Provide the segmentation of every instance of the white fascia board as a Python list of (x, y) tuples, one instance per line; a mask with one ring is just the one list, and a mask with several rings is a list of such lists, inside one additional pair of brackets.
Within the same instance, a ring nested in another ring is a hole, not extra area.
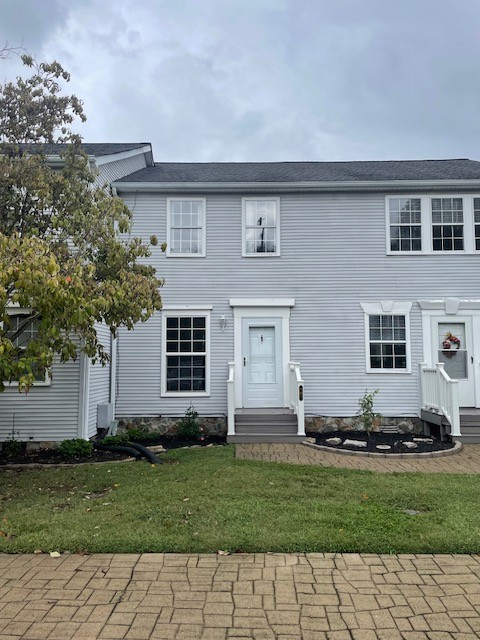
[(126, 159), (137, 155), (151, 153), (151, 145), (146, 145), (130, 150), (102, 156), (97, 156), (95, 159), (98, 166), (109, 163), (115, 161)]
[(229, 306), (234, 307), (295, 307), (295, 299), (291, 298), (233, 298), (229, 300)]
[(300, 182), (296, 181), (290, 182), (113, 182), (112, 185), (119, 191), (174, 192), (178, 191), (183, 192), (234, 191), (239, 192), (244, 191), (249, 193), (266, 191), (271, 193), (298, 191), (302, 192), (317, 191), (333, 191), (337, 192), (358, 191), (387, 191), (397, 192), (414, 191), (451, 190), (480, 189), (480, 180), (438, 180), (432, 181), (402, 180), (400, 181), (320, 181)]

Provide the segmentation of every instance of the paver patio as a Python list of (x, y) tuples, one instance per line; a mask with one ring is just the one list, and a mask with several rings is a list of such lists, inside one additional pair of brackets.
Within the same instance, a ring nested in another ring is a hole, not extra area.
[(99, 555), (65, 555), (55, 559), (45, 555), (0, 555), (0, 640), (89, 638), (164, 639), (202, 638), (208, 640), (235, 638), (294, 640), (476, 640), (480, 635), (480, 556), (443, 555), (305, 554), (242, 554), (229, 556), (156, 554)]
[(436, 458), (392, 458), (384, 457), (378, 458), (336, 454), (336, 453), (322, 450), (300, 444), (236, 444), (236, 455), (238, 459), (288, 463), (384, 472), (415, 472), (438, 473), (480, 473), (480, 444), (472, 444), (464, 445), (461, 451), (453, 455)]

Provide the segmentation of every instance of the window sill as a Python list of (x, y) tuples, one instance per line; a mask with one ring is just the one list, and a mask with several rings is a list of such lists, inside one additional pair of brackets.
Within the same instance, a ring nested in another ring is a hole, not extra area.
[(382, 374), (380, 375), (386, 374), (390, 375), (391, 374), (399, 374), (403, 375), (407, 374), (411, 374), (411, 370), (405, 369), (371, 369), (367, 368), (366, 371), (367, 374)]
[(210, 393), (208, 392), (175, 392), (169, 391), (171, 392), (163, 392), (160, 397), (210, 397)]
[(166, 256), (168, 258), (203, 258), (207, 257), (205, 253), (199, 254), (188, 253), (184, 254), (176, 253), (167, 253)]
[(264, 253), (256, 253), (252, 254), (242, 253), (242, 257), (247, 258), (264, 258), (277, 257), (281, 257), (281, 253), (276, 253), (266, 252)]
[[(37, 381), (32, 384), (30, 388), (35, 387), (50, 387), (51, 385), (51, 380), (48, 380), (44, 381)], [(18, 381), (14, 381), (10, 382), (5, 382), (4, 385), (6, 387), (18, 387)]]

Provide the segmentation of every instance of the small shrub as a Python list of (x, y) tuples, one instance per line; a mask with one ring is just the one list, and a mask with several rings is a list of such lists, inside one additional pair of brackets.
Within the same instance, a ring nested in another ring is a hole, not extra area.
[(130, 440), (129, 434), (126, 433), (113, 436), (107, 436), (101, 440), (101, 444), (112, 446), (123, 446), (127, 445)]
[(373, 411), (373, 405), (375, 396), (379, 393), (379, 388), (369, 393), (367, 389), (362, 397), (359, 401), (359, 409), (357, 413), (357, 423), (363, 423), (363, 426), (367, 433), (372, 430), (376, 419), (382, 418), (382, 414)]
[(179, 439), (196, 440), (201, 438), (203, 434), (203, 430), (198, 419), (198, 414), (191, 404), (187, 409), (184, 416), (177, 424), (175, 434)]
[(131, 428), (126, 431), (123, 435), (127, 436), (128, 440), (133, 442), (134, 441), (143, 440), (148, 439), (147, 434), (137, 428)]
[(62, 456), (67, 458), (76, 457), (87, 457), (91, 455), (93, 451), (93, 444), (89, 441), (81, 439), (71, 439), (62, 441), (59, 446), (59, 450)]
[(3, 444), (1, 453), (4, 458), (8, 460), (12, 459), (18, 456), (23, 450), (24, 444), (21, 442), (13, 438), (8, 438)]

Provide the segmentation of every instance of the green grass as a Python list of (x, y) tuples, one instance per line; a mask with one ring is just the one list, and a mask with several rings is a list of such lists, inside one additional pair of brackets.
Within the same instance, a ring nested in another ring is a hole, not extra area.
[[(408, 473), (387, 474), (235, 460), (233, 445), (223, 448), (178, 450), (167, 453), (169, 463), (154, 468), (146, 463), (105, 464), (31, 471), (0, 471), (0, 552), (60, 551), (121, 552), (215, 552), (219, 550), (292, 552), (297, 551), (411, 553), (435, 552), (452, 553), (480, 552), (480, 476)], [(420, 515), (406, 515), (405, 508), (420, 511)]]

